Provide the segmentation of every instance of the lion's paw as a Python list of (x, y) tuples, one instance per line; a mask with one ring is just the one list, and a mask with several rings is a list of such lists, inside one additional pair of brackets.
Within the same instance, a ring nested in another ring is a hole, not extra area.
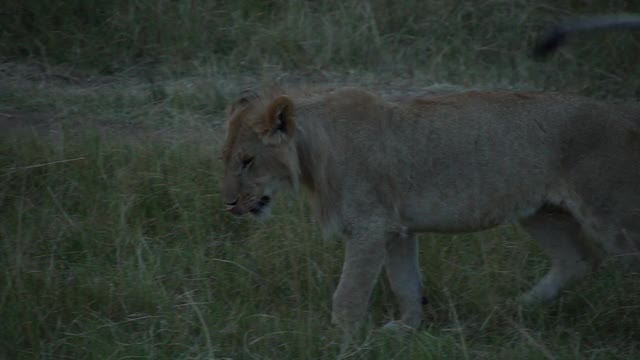
[(381, 329), (382, 330), (386, 332), (404, 335), (404, 334), (408, 334), (413, 332), (417, 330), (416, 329), (405, 324), (399, 321), (391, 321), (384, 325)]

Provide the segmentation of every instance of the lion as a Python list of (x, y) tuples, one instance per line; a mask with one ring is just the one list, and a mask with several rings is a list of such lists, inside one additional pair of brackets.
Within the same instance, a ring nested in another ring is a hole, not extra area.
[(221, 196), (231, 214), (266, 217), (277, 193), (285, 189), (300, 187), (308, 191), (313, 214), (325, 233), (344, 237), (345, 255), (340, 281), (333, 295), (332, 322), (349, 334), (358, 330), (366, 316), (369, 297), (383, 267), (399, 305), (401, 317), (384, 325), (385, 330), (417, 329), (423, 320), (423, 288), (418, 259), (417, 232), (457, 233), (478, 231), (516, 221), (546, 250), (553, 264), (539, 282), (518, 298), (524, 305), (554, 300), (567, 285), (599, 266), (602, 248), (611, 255), (640, 260), (640, 130), (637, 125), (640, 112), (581, 96), (550, 92), (474, 91), (392, 102), (361, 88), (339, 88), (327, 93), (311, 94), (285, 90), (269, 91), (243, 96), (229, 107), (222, 157), (224, 163)]
[(533, 53), (535, 57), (543, 58), (549, 55), (563, 45), (569, 35), (593, 31), (630, 29), (640, 29), (640, 16), (627, 14), (619, 14), (617, 15), (611, 15), (587, 16), (570, 19), (558, 24), (550, 31), (545, 34), (535, 45)]

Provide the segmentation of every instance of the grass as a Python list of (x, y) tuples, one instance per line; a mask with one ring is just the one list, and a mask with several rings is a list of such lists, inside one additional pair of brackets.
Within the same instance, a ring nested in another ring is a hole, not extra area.
[[(529, 46), (545, 24), (569, 13), (634, 10), (627, 2), (613, 1), (558, 5), (554, 2), (504, 1), (465, 2), (417, 1), (394, 6), (384, 1), (358, 2), (233, 2), (183, 1), (94, 2), (77, 0), (46, 8), (38, 1), (10, 4), (5, 13), (17, 15), (0, 22), (0, 48), (6, 56), (0, 66), (0, 314), (0, 359), (226, 359), (334, 359), (339, 351), (339, 332), (330, 324), (331, 296), (340, 275), (343, 245), (336, 241), (323, 241), (300, 193), (277, 198), (274, 219), (263, 225), (224, 214), (218, 192), (222, 166), (218, 158), (225, 104), (242, 88), (276, 79), (286, 82), (363, 85), (390, 95), (430, 93), (448, 87), (556, 89), (633, 102), (640, 92), (637, 35), (605, 34), (577, 41), (545, 64), (528, 59)], [(615, 263), (574, 287), (555, 303), (528, 310), (520, 309), (512, 299), (546, 272), (548, 261), (517, 227), (506, 226), (486, 232), (457, 236), (422, 235), (421, 261), (430, 302), (425, 330), (402, 340), (374, 332), (352, 359), (630, 359), (640, 357), (640, 282)], [(371, 300), (369, 324), (375, 329), (396, 314), (395, 302), (386, 280), (382, 277)]]

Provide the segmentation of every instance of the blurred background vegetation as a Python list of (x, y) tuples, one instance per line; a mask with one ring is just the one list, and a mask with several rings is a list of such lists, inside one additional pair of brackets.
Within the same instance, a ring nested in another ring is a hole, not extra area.
[[(615, 82), (624, 82), (624, 89), (638, 91), (640, 43), (638, 34), (623, 31), (595, 35), (574, 41), (574, 46), (556, 58), (551, 66), (537, 65), (534, 71), (529, 66), (528, 57), (532, 43), (541, 31), (562, 18), (577, 14), (631, 12), (640, 12), (640, 3), (620, 0), (533, 1), (529, 0), (409, 0), (400, 2), (388, 0), (353, 1), (322, 0), (318, 1), (200, 0), (146, 0), (124, 1), (75, 0), (51, 2), (38, 0), (6, 1), (0, 9), (0, 52), (5, 59), (28, 59), (92, 69), (104, 74), (118, 73), (134, 67), (163, 64), (184, 70), (203, 65), (228, 68), (235, 71), (252, 72), (268, 69), (309, 72), (336, 69), (352, 69), (389, 72), (397, 76), (409, 77), (418, 72), (428, 73), (435, 81), (471, 83), (498, 76), (500, 81), (514, 82), (526, 76), (540, 79), (539, 86), (549, 85), (542, 80), (551, 78), (561, 84), (574, 76), (599, 88), (619, 88)], [(535, 71), (553, 72), (536, 78)]]

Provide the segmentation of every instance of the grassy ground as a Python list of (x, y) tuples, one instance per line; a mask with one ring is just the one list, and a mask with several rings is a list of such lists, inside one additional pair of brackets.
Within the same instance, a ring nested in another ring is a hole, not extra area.
[[(265, 225), (224, 215), (218, 193), (221, 165), (218, 159), (224, 105), (240, 88), (274, 80), (329, 84), (360, 84), (388, 94), (421, 94), (468, 87), (558, 89), (631, 102), (640, 94), (637, 38), (626, 34), (602, 35), (579, 41), (544, 65), (530, 61), (527, 50), (540, 28), (562, 14), (587, 11), (588, 3), (562, 7), (544, 2), (510, 1), (456, 2), (428, 1), (395, 6), (385, 1), (289, 3), (167, 1), (111, 2), (120, 16), (100, 18), (113, 9), (103, 3), (77, 0), (46, 11), (34, 7), (37, 0), (9, 8), (20, 15), (5, 23), (0, 44), (8, 56), (0, 65), (0, 320), (0, 359), (224, 359), (333, 359), (338, 351), (338, 334), (329, 321), (331, 295), (341, 271), (342, 244), (321, 240), (301, 193), (278, 199), (274, 219)], [(430, 301), (426, 329), (406, 339), (389, 338), (374, 332), (360, 350), (349, 356), (355, 359), (640, 359), (640, 282), (615, 263), (573, 288), (554, 304), (524, 311), (511, 301), (543, 274), (549, 264), (537, 247), (515, 227), (506, 226), (488, 232), (453, 236), (423, 235), (421, 258)], [(393, 316), (396, 304), (385, 280), (381, 279), (372, 298), (370, 324), (375, 328)], [(588, 2), (595, 11), (626, 9), (626, 1)], [(58, 32), (39, 31), (57, 26)], [(172, 35), (166, 28), (183, 30)]]

